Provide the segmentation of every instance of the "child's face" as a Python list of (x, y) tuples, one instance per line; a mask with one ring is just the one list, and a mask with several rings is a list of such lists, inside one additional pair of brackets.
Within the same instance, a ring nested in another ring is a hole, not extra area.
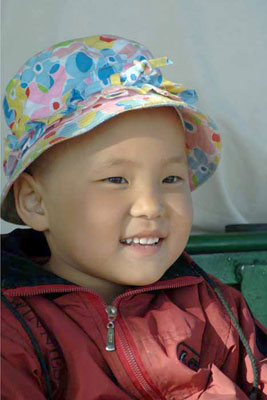
[[(46, 210), (48, 229), (45, 233), (52, 253), (50, 262), (53, 266), (53, 271), (77, 283), (84, 282), (84, 286), (98, 286), (107, 281), (114, 282), (121, 285), (146, 285), (158, 280), (182, 252), (188, 239), (192, 222), (192, 209), (191, 196), (188, 181), (188, 173), (182, 124), (175, 110), (169, 107), (126, 112), (110, 120), (89, 133), (68, 141), (58, 146), (60, 157), (53, 162), (52, 172), (48, 173), (43, 183), (43, 202)], [(123, 239), (139, 236), (148, 236), (153, 237), (164, 236), (159, 246), (146, 247), (121, 244)], [(166, 162), (174, 157), (178, 158), (178, 162)]]

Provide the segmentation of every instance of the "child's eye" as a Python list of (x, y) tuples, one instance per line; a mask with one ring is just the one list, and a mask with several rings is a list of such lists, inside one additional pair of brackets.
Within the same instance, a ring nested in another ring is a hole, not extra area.
[(169, 176), (165, 178), (164, 181), (164, 182), (169, 183), (177, 183), (181, 181), (181, 178), (177, 176)]
[[(105, 178), (104, 181), (109, 181), (107, 182), (118, 184), (127, 183), (127, 180), (125, 178), (121, 177), (107, 177), (109, 178)], [(181, 178), (177, 176), (169, 176), (164, 179), (165, 184), (166, 183), (177, 183), (181, 181)]]
[(107, 181), (111, 183), (115, 183), (118, 184), (123, 183), (127, 183), (126, 179), (122, 177), (110, 177), (105, 179), (103, 180), (106, 181)]

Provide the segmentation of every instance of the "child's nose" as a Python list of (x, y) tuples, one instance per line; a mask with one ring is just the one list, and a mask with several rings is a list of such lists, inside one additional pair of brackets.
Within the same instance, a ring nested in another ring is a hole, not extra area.
[(130, 214), (134, 217), (145, 217), (149, 219), (154, 219), (159, 217), (163, 215), (164, 209), (162, 195), (155, 190), (147, 189), (142, 189), (136, 194), (135, 199), (132, 204)]

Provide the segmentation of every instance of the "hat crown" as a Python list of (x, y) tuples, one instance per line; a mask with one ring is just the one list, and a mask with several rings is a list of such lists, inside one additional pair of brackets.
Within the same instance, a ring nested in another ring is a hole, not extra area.
[[(4, 99), (4, 112), (7, 124), (15, 136), (19, 136), (33, 127), (30, 122), (42, 120), (64, 111), (66, 116), (68, 107), (75, 102), (85, 100), (92, 94), (100, 91), (104, 88), (111, 85), (110, 77), (114, 74), (123, 72), (132, 65), (135, 60), (151, 59), (152, 55), (146, 47), (134, 41), (111, 35), (100, 35), (71, 40), (54, 45), (28, 59), (8, 85)], [(161, 72), (158, 68), (148, 75), (144, 75), (136, 85), (141, 87), (144, 82), (159, 86), (162, 80)]]
[[(9, 83), (7, 87), (3, 103), (4, 114), (7, 124), (12, 132), (5, 138), (5, 155), (4, 168), (6, 175), (10, 176), (13, 172), (18, 160), (27, 150), (42, 134), (47, 127), (59, 120), (73, 114), (80, 105), (87, 101), (93, 95), (112, 85), (112, 76), (122, 73), (131, 67), (135, 61), (150, 60), (152, 56), (148, 49), (142, 44), (113, 35), (102, 35), (80, 38), (58, 43), (28, 59)], [(163, 79), (159, 68), (154, 68), (149, 74), (142, 74), (131, 86), (140, 87), (147, 83), (159, 87)]]

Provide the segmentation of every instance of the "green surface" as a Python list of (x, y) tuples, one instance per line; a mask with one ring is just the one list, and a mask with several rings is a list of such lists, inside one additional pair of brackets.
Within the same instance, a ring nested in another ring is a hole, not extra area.
[(193, 254), (197, 254), (203, 252), (208, 252), (206, 253), (215, 252), (227, 252), (252, 251), (256, 250), (263, 251), (267, 251), (267, 232), (253, 233), (242, 232), (238, 233), (233, 233), (215, 234), (191, 235), (188, 242), (187, 247), (188, 253)]
[(253, 314), (267, 327), (267, 264), (263, 265), (245, 265), (240, 268), (240, 273), (242, 277), (241, 282), (241, 291), (246, 299), (250, 307)]
[[(225, 283), (231, 285), (241, 284), (242, 277), (239, 273), (240, 268), (244, 265), (265, 265), (267, 270), (267, 251), (261, 251), (257, 252), (253, 252), (221, 253), (197, 254), (193, 254), (192, 257), (205, 271), (217, 277)], [(257, 270), (255, 272), (257, 275)]]
[(267, 326), (267, 232), (259, 233), (230, 233), (211, 235), (191, 235), (186, 250), (199, 265), (208, 273), (217, 277), (226, 284), (233, 286), (242, 292), (253, 314), (263, 325)]

